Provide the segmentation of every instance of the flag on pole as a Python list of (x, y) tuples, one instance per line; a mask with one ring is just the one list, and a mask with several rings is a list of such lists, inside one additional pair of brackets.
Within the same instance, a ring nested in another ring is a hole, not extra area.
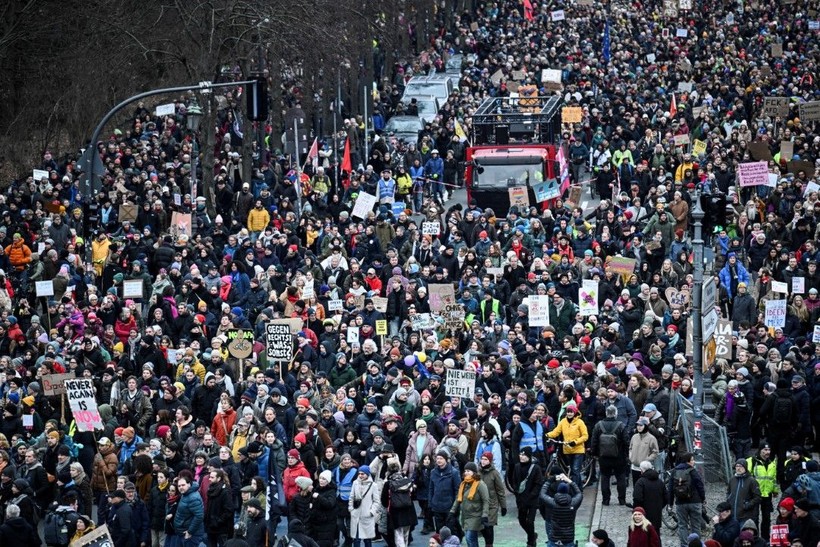
[(530, 22), (534, 21), (533, 7), (531, 1), (532, 0), (523, 0), (524, 12), (524, 17)]
[(346, 137), (343, 158), (342, 162), (340, 167), (342, 171), (346, 171), (349, 175), (352, 171), (352, 165), (350, 153), (350, 142), (349, 137)]
[(306, 164), (310, 162), (314, 170), (314, 172), (318, 164), (318, 138), (319, 137), (315, 138), (309, 151), (306, 160)]
[(607, 18), (605, 25), (603, 40), (603, 47), (602, 56), (606, 63), (609, 63), (611, 58), (611, 49), (610, 28), (609, 21)]
[(467, 142), (468, 138), (466, 133), (461, 125), (458, 120), (454, 120), (454, 130), (455, 134), (459, 137), (460, 142)]
[(677, 112), (676, 100), (675, 93), (673, 93), (670, 106), (669, 113), (670, 117), (674, 118), (676, 116)]

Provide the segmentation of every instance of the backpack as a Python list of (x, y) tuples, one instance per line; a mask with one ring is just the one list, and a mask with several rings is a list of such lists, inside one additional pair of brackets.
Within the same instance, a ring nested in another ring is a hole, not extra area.
[(402, 475), (392, 477), (389, 481), (389, 487), (390, 499), (389, 504), (390, 508), (401, 509), (409, 508), (413, 506), (412, 495), (412, 480)]
[(620, 456), (618, 435), (620, 423), (619, 421), (613, 431), (608, 431), (602, 427), (602, 432), (598, 440), (599, 457), (608, 458), (616, 458)]
[(290, 538), (286, 535), (284, 535), (279, 538), (275, 544), (275, 547), (303, 547), (299, 542), (292, 538)]
[(673, 478), (673, 491), (676, 501), (680, 503), (685, 503), (691, 501), (692, 497), (692, 481), (691, 476), (694, 469), (692, 468), (682, 470), (675, 470)]
[(792, 426), (792, 420), (793, 398), (791, 395), (787, 397), (778, 395), (775, 400), (773, 407), (772, 418), (773, 425), (786, 426)]
[(55, 510), (47, 513), (44, 520), (44, 540), (47, 545), (54, 545), (65, 546), (69, 545), (68, 526), (69, 517), (73, 514), (77, 515), (74, 511), (66, 510)]

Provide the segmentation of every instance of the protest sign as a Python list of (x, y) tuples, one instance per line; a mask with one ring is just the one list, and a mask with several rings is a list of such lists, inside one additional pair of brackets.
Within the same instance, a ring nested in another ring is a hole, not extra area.
[(676, 31), (676, 37), (679, 38), (686, 38), (688, 35), (688, 29), (684, 28), (677, 28)]
[(759, 162), (752, 162), (742, 163), (738, 165), (738, 180), (741, 187), (764, 185), (768, 185), (768, 164), (764, 161)]
[(583, 111), (581, 107), (574, 107), (568, 106), (562, 108), (562, 123), (566, 123), (570, 124), (581, 123), (583, 118)]
[(101, 416), (100, 416), (94, 394), (94, 385), (92, 380), (88, 378), (77, 378), (73, 379), (65, 379), (64, 384), (69, 404), (78, 430), (84, 432), (92, 432), (96, 429), (102, 429), (103, 427)]
[(767, 300), (765, 304), (765, 327), (780, 328), (785, 327), (785, 323), (787, 306), (787, 302), (784, 298), (783, 300)]
[(788, 294), (788, 287), (787, 283), (771, 280), (771, 288), (773, 292), (783, 294)]
[(340, 299), (334, 299), (328, 301), (328, 305), (327, 307), (328, 311), (339, 311), (343, 309), (343, 301)]
[(678, 5), (681, 10), (691, 10), (692, 8), (692, 0), (679, 0)]
[(731, 359), (732, 339), (732, 321), (724, 319), (719, 319), (715, 334), (716, 350), (716, 357), (718, 358)]
[(771, 53), (772, 57), (777, 58), (783, 57), (783, 44), (781, 43), (775, 43), (771, 44)]
[(554, 21), (562, 21), (566, 18), (564, 10), (556, 10), (551, 12), (551, 20)]
[(500, 267), (489, 267), (491, 268), (486, 268), (486, 274), (494, 276), (494, 280), (497, 280), (504, 275), (504, 268)]
[(286, 324), (270, 322), (266, 324), (266, 355), (269, 361), (290, 361), (293, 357), (293, 339), (290, 326)]
[(596, 315), (599, 311), (598, 300), (598, 282), (593, 280), (583, 280), (583, 284), (579, 289), (579, 309), (582, 316)]
[(628, 258), (615, 256), (617, 257), (612, 257), (607, 265), (607, 269), (617, 274), (624, 276), (630, 276), (635, 272), (636, 260)]
[(440, 222), (422, 222), (422, 234), (425, 235), (437, 236), (440, 232)]
[(780, 152), (781, 158), (787, 162), (792, 160), (794, 151), (794, 143), (790, 141), (781, 141)]
[(693, 155), (698, 156), (706, 153), (707, 146), (705, 142), (697, 139), (696, 138), (693, 144), (692, 151)]
[(363, 219), (367, 218), (370, 212), (372, 212), (374, 206), (378, 201), (376, 196), (361, 191), (356, 199), (351, 215), (351, 216)]
[(156, 108), (156, 117), (169, 116), (173, 116), (175, 113), (175, 103), (168, 103), (170, 104), (158, 105)]
[(551, 298), (549, 295), (530, 295), (528, 298), (528, 309), (529, 325), (532, 327), (536, 327), (549, 326), (549, 306)]
[(791, 545), (791, 540), (789, 537), (789, 524), (773, 524), (770, 529), (770, 538), (769, 545), (772, 547), (785, 547)]
[(808, 21), (808, 29), (814, 31), (820, 30), (820, 20), (812, 20)]
[(812, 161), (804, 160), (793, 160), (786, 163), (788, 172), (796, 175), (801, 171), (805, 171), (808, 178), (814, 176), (814, 164)]
[(444, 306), (455, 303), (455, 294), (453, 284), (428, 284), (428, 290), (430, 310), (433, 312), (438, 312), (442, 310)]
[(35, 281), (35, 289), (36, 297), (46, 297), (54, 295), (54, 291), (53, 280), (49, 280), (45, 281)]
[(49, 396), (61, 395), (66, 393), (64, 382), (73, 378), (75, 378), (74, 374), (48, 374), (40, 377), (43, 394)]
[(790, 101), (789, 97), (764, 97), (763, 103), (762, 114), (765, 116), (787, 116), (789, 112)]
[(813, 330), (812, 341), (813, 343), (817, 343), (820, 342), (820, 325), (815, 325)]
[(772, 157), (771, 151), (767, 143), (763, 142), (748, 143), (749, 152), (753, 160), (762, 161), (770, 161)]
[(442, 318), (444, 321), (444, 327), (447, 329), (458, 330), (464, 327), (465, 312), (463, 306), (460, 304), (451, 303), (444, 306), (441, 313)]
[(680, 92), (685, 93), (691, 93), (694, 84), (691, 82), (680, 82), (679, 81), (677, 90)]
[(792, 293), (797, 294), (805, 294), (805, 277), (796, 277), (798, 276), (792, 278)]
[(192, 234), (192, 215), (189, 213), (173, 212), (171, 216), (171, 223), (169, 230), (173, 238), (177, 238), (182, 235), (187, 235), (189, 238)]
[(687, 146), (690, 142), (690, 138), (689, 134), (684, 134), (680, 135), (675, 135), (673, 138), (674, 144), (676, 147), (681, 146)]
[(315, 298), (315, 287), (313, 282), (305, 284), (302, 289), (301, 297), (303, 300), (307, 300)]
[(127, 280), (123, 281), (123, 290), (122, 294), (124, 299), (139, 299), (143, 298), (143, 283), (142, 279), (135, 279), (131, 280)]
[(678, 4), (677, 0), (663, 0), (663, 16), (672, 18), (677, 17), (678, 13)]
[(525, 207), (529, 207), (529, 198), (528, 191), (526, 186), (516, 186), (508, 188), (509, 197), (510, 201), (510, 206), (516, 206), (520, 208)]
[(33, 169), (32, 174), (32, 176), (35, 182), (39, 182), (43, 179), (44, 179), (48, 180), (49, 176), (49, 172), (47, 170)]
[(537, 184), (532, 187), (535, 195), (535, 199), (538, 204), (548, 200), (558, 198), (560, 195), (560, 190), (557, 179), (548, 179), (547, 181)]
[(399, 202), (394, 202), (392, 205), (392, 211), (395, 217), (396, 216), (397, 216), (404, 212), (406, 208), (406, 203), (402, 201), (397, 201)]
[(376, 326), (375, 330), (377, 335), (387, 335), (388, 331), (387, 324), (387, 320), (381, 319), (383, 320), (376, 320)]
[(350, 344), (356, 344), (360, 343), (360, 328), (356, 326), (348, 326), (347, 331), (346, 341)]
[(435, 328), (436, 324), (435, 320), (430, 313), (417, 313), (409, 317), (412, 326), (412, 330), (417, 331)]
[(106, 524), (103, 524), (86, 533), (69, 544), (69, 547), (110, 547), (114, 545), (114, 543)]
[(799, 115), (801, 122), (820, 120), (820, 101), (810, 101), (799, 105)]
[(448, 369), (446, 374), (445, 389), (445, 395), (450, 396), (457, 396), (462, 398), (471, 399), (473, 396), (475, 388), (476, 376), (475, 372), (466, 370)]

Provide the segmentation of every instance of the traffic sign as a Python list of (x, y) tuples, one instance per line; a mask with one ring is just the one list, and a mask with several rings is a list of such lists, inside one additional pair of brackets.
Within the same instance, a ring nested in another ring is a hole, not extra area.
[(703, 314), (702, 322), (703, 338), (704, 342), (712, 339), (718, 325), (719, 319), (716, 311), (713, 306), (709, 312)]
[[(702, 287), (701, 310), (705, 313), (709, 310), (713, 310), (716, 303), (716, 295), (717, 289), (714, 276), (708, 276), (704, 281)], [(704, 337), (708, 339), (708, 336)]]

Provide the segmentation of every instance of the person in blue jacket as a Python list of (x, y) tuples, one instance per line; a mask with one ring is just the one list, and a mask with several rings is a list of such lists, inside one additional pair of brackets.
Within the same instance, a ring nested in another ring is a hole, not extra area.
[(435, 466), (431, 472), (428, 496), (430, 510), (433, 516), (434, 529), (438, 530), (445, 526), (448, 514), (456, 498), (461, 481), (459, 472), (450, 462), (450, 454), (444, 450), (439, 450), (435, 458)]
[(182, 547), (198, 547), (205, 537), (204, 518), (204, 504), (198, 490), (199, 485), (184, 473), (177, 479), (180, 499), (174, 519), (173, 526)]
[(737, 285), (742, 282), (748, 285), (750, 282), (750, 277), (745, 267), (737, 259), (735, 252), (729, 252), (726, 264), (719, 273), (720, 282), (726, 289), (728, 298), (731, 301), (737, 293)]
[(432, 180), (432, 189), (431, 187), (433, 197), (438, 199), (440, 203), (444, 203), (444, 187), (442, 183), (444, 174), (444, 163), (439, 154), (439, 152), (436, 148), (431, 151), (431, 156), (424, 165), (424, 176)]

